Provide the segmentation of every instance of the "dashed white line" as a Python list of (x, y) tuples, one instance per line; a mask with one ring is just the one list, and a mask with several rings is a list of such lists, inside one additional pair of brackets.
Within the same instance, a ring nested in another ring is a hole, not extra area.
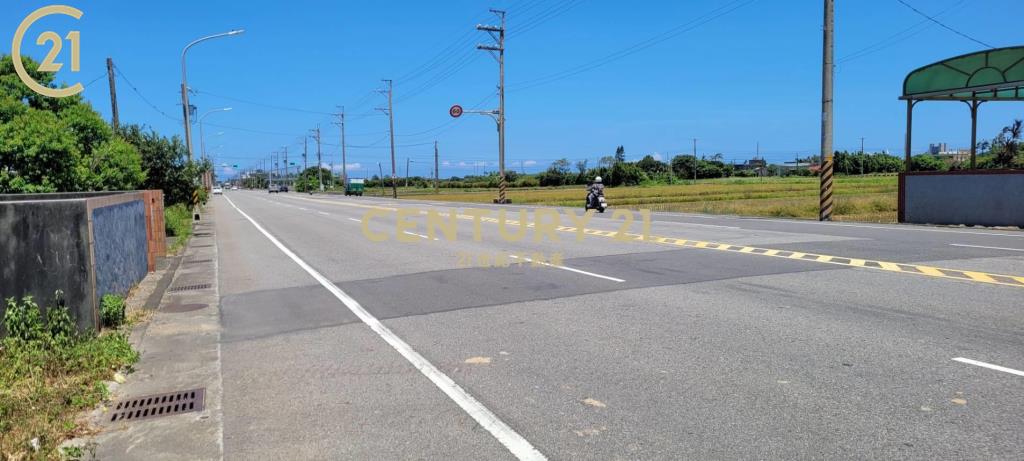
[(416, 351), (364, 308), (354, 299), (300, 258), (231, 201), (225, 197), (232, 206), (279, 249), (315, 279), (384, 340), (458, 405), (482, 427), (488, 431), (516, 457), (521, 460), (546, 460), (547, 458), (528, 441), (500, 419), (491, 411)]
[[(432, 239), (426, 235), (416, 233), (407, 231), (403, 231), (405, 234), (423, 238), (424, 239), (430, 240)], [(431, 240), (438, 240), (439, 239), (435, 238)]]
[(361, 223), (362, 222), (361, 220), (349, 217), (348, 219), (347, 217), (347, 219), (352, 221)]
[(977, 366), (987, 368), (1012, 374), (1020, 376), (1024, 376), (1024, 371), (1017, 370), (988, 363), (970, 359), (959, 357), (951, 359), (952, 360), (963, 363)]
[(317, 211), (317, 213), (325, 216), (329, 216), (329, 213), (324, 212), (320, 211)]
[[(617, 278), (594, 273), (564, 266), (555, 265), (545, 262), (538, 261), (535, 263), (542, 265), (559, 269), (607, 280), (619, 283), (625, 282), (625, 280)], [(534, 263), (533, 259), (526, 257), (522, 257), (515, 255), (508, 255), (512, 258), (517, 259), (522, 259), (528, 262)]]
[(951, 246), (964, 247), (978, 248), (999, 250), (1014, 251), (1024, 252), (1024, 249), (1014, 248), (1001, 247), (985, 246), (978, 245), (958, 244), (950, 244)]

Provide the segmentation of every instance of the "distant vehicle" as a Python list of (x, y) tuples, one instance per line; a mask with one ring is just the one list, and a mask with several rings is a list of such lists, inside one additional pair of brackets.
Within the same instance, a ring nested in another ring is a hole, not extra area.
[(289, 189), (287, 185), (281, 185), (280, 188), (280, 192), (289, 192)]
[(351, 195), (362, 196), (364, 191), (364, 179), (351, 179), (351, 178), (347, 180), (345, 188), (345, 195), (347, 196)]
[(230, 187), (230, 190), (239, 190), (239, 187), (237, 185)]
[(223, 188), (218, 186), (219, 187), (215, 187), (212, 189), (212, 193), (215, 195), (222, 195), (223, 193)]
[(268, 193), (279, 193), (281, 189), (280, 185), (273, 184), (271, 185), (270, 185), (268, 189)]

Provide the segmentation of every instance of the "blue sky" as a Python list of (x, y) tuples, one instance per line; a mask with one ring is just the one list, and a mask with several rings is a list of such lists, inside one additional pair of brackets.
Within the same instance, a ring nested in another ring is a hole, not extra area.
[[(451, 104), (494, 106), (497, 65), (491, 57), (473, 47), (490, 39), (473, 26), (494, 21), (488, 7), (508, 9), (507, 77), (507, 167), (534, 171), (559, 158), (595, 161), (623, 144), (630, 160), (652, 153), (665, 158), (692, 151), (692, 138), (698, 138), (699, 154), (722, 153), (727, 160), (752, 158), (758, 142), (763, 156), (777, 162), (818, 151), (820, 118), (821, 0), (708, 0), (628, 2), (604, 0), (451, 0), (447, 1), (336, 2), (65, 2), (84, 11), (81, 21), (57, 17), (42, 20), (29, 30), (22, 52), (39, 59), (47, 52), (31, 39), (44, 30), (81, 30), (82, 69), (75, 74), (64, 68), (57, 77), (62, 81), (90, 83), (83, 95), (108, 119), (110, 110), (105, 74), (105, 57), (111, 56), (122, 73), (117, 82), (121, 121), (148, 124), (164, 134), (180, 134), (180, 51), (192, 38), (242, 27), (244, 35), (210, 41), (193, 47), (188, 56), (188, 83), (196, 92), (191, 101), (200, 112), (229, 105), (234, 110), (206, 117), (206, 146), (217, 161), (248, 168), (287, 145), (290, 159), (301, 158), (303, 135), (320, 124), (325, 162), (341, 163), (337, 106), (346, 105), (349, 174), (375, 173), (379, 162), (390, 168), (386, 117), (373, 108), (384, 106), (380, 78), (394, 78), (395, 126), (399, 175), (410, 158), (412, 174), (429, 175), (435, 138), (440, 143), (442, 177), (495, 169), (498, 139), (491, 119), (469, 113), (453, 123), (446, 111)], [(903, 77), (913, 69), (947, 57), (979, 50), (982, 46), (931, 23), (894, 0), (837, 1), (835, 148), (857, 150), (863, 136), (868, 150), (902, 151), (906, 104), (897, 100)], [(1019, 23), (1024, 3), (989, 0), (906, 0), (954, 28), (995, 47), (1021, 45)], [(967, 148), (970, 134), (969, 109), (961, 103), (925, 103), (915, 110), (915, 151), (924, 151), (931, 141)], [(983, 104), (978, 137), (989, 138), (1012, 119), (1024, 117), (1024, 103)], [(549, 79), (674, 29), (682, 33), (603, 65), (561, 78)], [(4, 3), (0, 34), (10, 38), (23, 16), (48, 2), (15, 0)], [(693, 28), (687, 25), (723, 7), (737, 9)]]

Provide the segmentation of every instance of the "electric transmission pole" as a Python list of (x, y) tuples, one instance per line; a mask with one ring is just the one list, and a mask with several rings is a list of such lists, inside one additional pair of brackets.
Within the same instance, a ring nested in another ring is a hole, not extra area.
[(114, 131), (117, 132), (119, 125), (119, 118), (114, 72), (114, 67), (112, 58), (108, 57), (106, 61), (108, 77), (110, 98), (112, 109), (112, 126)]
[(344, 106), (340, 106), (341, 111), (339, 115), (341, 135), (341, 142), (342, 164), (342, 179), (343, 185), (347, 184), (347, 163), (346, 154), (345, 131), (345, 113)]
[(819, 221), (831, 221), (833, 206), (832, 188), (833, 180), (833, 87), (834, 66), (833, 62), (834, 40), (834, 0), (824, 0), (823, 66), (822, 81), (822, 106), (821, 139), (820, 202)]
[(288, 153), (288, 149), (286, 145), (284, 148), (284, 166), (285, 176), (284, 183), (287, 185), (289, 182), (289, 172)]
[(499, 198), (494, 202), (504, 204), (510, 201), (506, 198), (505, 155), (505, 111), (504, 70), (505, 10), (490, 9), (491, 12), (497, 15), (500, 21), (500, 26), (480, 25), (475, 26), (477, 30), (488, 32), (497, 43), (493, 45), (478, 45), (476, 49), (488, 51), (495, 57), (499, 65), (499, 81), (498, 85), (499, 99), (499, 107), (496, 115), (499, 143), (499, 174), (500, 178), (499, 191)]
[(392, 90), (393, 82), (389, 79), (382, 79), (382, 81), (386, 83), (386, 89), (379, 91), (382, 93), (386, 93), (388, 101), (388, 105), (387, 109), (381, 108), (376, 109), (387, 113), (389, 118), (389, 131), (391, 150), (391, 180), (392, 184), (393, 198), (397, 198), (397, 179), (395, 152), (394, 133), (392, 97)]
[(434, 155), (435, 159), (434, 166), (434, 183), (435, 193), (439, 192), (439, 160), (438, 143), (435, 139), (434, 146)]
[(317, 144), (317, 163), (318, 177), (319, 189), (322, 193), (324, 190), (324, 186), (322, 178), (322, 169), (321, 146), (321, 142), (320, 129), (318, 125), (315, 130), (311, 130), (314, 134)]

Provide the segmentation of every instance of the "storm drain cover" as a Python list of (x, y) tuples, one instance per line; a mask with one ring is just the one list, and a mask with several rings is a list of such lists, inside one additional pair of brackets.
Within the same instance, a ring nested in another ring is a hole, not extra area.
[(212, 233), (206, 232), (199, 232), (192, 234), (197, 237), (207, 237), (212, 236)]
[(211, 259), (198, 259), (196, 260), (190, 260), (185, 263), (187, 264), (208, 263), (214, 261)]
[(138, 420), (191, 412), (202, 411), (204, 407), (205, 388), (188, 390), (140, 397), (118, 402), (110, 419), (110, 422), (132, 420)]
[(204, 284), (200, 284), (179, 286), (168, 289), (168, 292), (173, 292), (194, 291), (211, 288), (212, 285), (208, 283)]
[(194, 303), (189, 304), (169, 304), (160, 310), (163, 312), (172, 313), (180, 313), (189, 312), (202, 309), (208, 307), (208, 304)]

